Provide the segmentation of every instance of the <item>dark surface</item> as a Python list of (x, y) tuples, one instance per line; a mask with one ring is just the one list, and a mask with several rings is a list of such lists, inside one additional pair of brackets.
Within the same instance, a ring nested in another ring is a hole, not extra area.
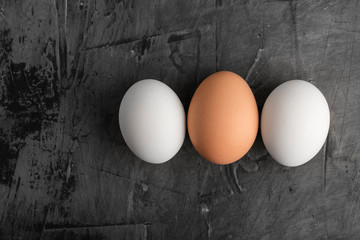
[[(165, 0), (104, 1), (2, 0), (0, 7), (0, 239), (357, 239), (360, 233), (360, 47), (360, 1), (320, 0), (289, 1)], [(271, 90), (282, 82), (292, 79), (303, 79), (311, 82), (323, 92), (331, 108), (331, 126), (326, 145), (314, 159), (301, 167), (289, 168), (281, 166), (271, 159), (259, 138), (247, 156), (232, 165), (220, 166), (209, 163), (197, 154), (187, 137), (182, 148), (173, 160), (161, 165), (150, 165), (136, 158), (125, 145), (118, 127), (118, 108), (125, 91), (136, 81), (146, 78), (154, 78), (165, 82), (178, 94), (186, 109), (197, 86), (205, 77), (218, 70), (234, 71), (245, 78), (254, 91), (260, 109)]]

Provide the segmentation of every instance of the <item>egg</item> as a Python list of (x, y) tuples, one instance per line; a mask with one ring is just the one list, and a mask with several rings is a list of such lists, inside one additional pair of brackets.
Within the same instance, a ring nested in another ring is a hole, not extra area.
[(272, 91), (266, 100), (261, 115), (261, 133), (264, 144), (271, 156), (279, 163), (289, 167), (293, 167), (301, 165), (312, 159), (321, 149), (326, 139), (329, 130), (330, 122), (330, 111), (326, 100), (320, 90), (310, 83), (302, 80), (291, 80), (282, 84)]
[(198, 87), (193, 96), (189, 106), (187, 122), (188, 122), (188, 130), (190, 139), (195, 148), (200, 155), (209, 161), (216, 164), (229, 164), (234, 162), (243, 157), (249, 151), (255, 140), (258, 128), (258, 111), (256, 102), (253, 93), (245, 80), (235, 73), (227, 71), (222, 71), (213, 74), (206, 78)]
[(184, 109), (180, 100), (174, 91), (165, 84), (157, 80), (147, 79), (138, 82), (131, 86), (125, 94), (121, 102), (119, 112), (119, 124), (122, 135), (127, 145), (134, 154), (144, 161), (155, 164), (163, 163), (171, 159), (179, 150), (183, 144), (186, 132), (186, 119)]

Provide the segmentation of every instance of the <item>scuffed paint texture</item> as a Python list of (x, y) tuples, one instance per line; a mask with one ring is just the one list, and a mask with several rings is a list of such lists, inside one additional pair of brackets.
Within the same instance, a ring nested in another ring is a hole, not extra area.
[[(188, 0), (182, 1), (98, 0), (94, 1), (40, 0), (0, 1), (0, 239), (339, 239), (356, 239), (360, 232), (359, 186), (360, 128), (360, 51), (360, 9), (358, 0), (340, 1), (276, 1)], [(122, 97), (131, 85), (144, 78), (158, 79), (169, 85), (178, 95), (186, 110), (194, 92), (203, 79), (218, 70), (234, 71), (246, 79), (255, 94), (260, 111), (268, 94), (278, 85), (290, 79), (303, 79), (313, 83), (324, 93), (331, 109), (331, 128), (325, 147), (312, 161), (298, 168), (288, 168), (278, 165), (267, 153), (259, 135), (253, 147), (244, 158), (229, 166), (216, 166), (198, 156), (187, 136), (181, 151), (170, 161), (161, 165), (150, 165), (136, 158), (127, 147), (120, 133), (118, 122), (118, 110)]]

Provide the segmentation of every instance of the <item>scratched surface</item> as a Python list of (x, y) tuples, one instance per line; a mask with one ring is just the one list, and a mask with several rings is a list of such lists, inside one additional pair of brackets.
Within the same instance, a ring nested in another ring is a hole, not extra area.
[[(275, 239), (357, 239), (360, 233), (360, 68), (360, 0), (318, 0), (288, 1), (266, 0), (151, 0), (73, 0), (0, 0), (0, 239)], [(154, 78), (165, 82), (178, 94), (186, 109), (196, 88), (205, 77), (218, 70), (231, 70), (244, 77), (254, 91), (260, 109), (271, 90), (279, 84), (289, 79), (302, 79), (312, 82), (324, 93), (331, 110), (331, 124), (329, 136), (321, 152), (311, 161), (301, 167), (291, 168), (282, 167), (270, 158), (259, 138), (249, 153), (239, 161), (229, 166), (217, 166), (202, 159), (195, 151), (187, 136), (182, 148), (173, 160), (161, 165), (151, 165), (137, 159), (126, 146), (119, 130), (117, 117), (119, 104), (125, 92), (133, 83), (145, 78)]]

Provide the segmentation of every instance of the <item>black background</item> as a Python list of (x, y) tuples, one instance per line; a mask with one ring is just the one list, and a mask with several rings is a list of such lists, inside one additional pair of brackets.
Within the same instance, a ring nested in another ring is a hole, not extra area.
[[(359, 133), (360, 125), (360, 1), (321, 0), (317, 1), (236, 0), (131, 0), (127, 1), (1, 0), (0, 5), (0, 198), (0, 239), (296, 239), (356, 239), (360, 233), (360, 167), (358, 162), (360, 155)], [(298, 168), (287, 168), (276, 163), (267, 153), (259, 137), (250, 152), (241, 160), (228, 166), (218, 166), (203, 159), (196, 153), (187, 136), (182, 148), (173, 160), (161, 165), (151, 165), (136, 158), (126, 146), (118, 128), (118, 108), (125, 91), (134, 83), (145, 78), (159, 79), (170, 86), (179, 96), (186, 109), (196, 88), (205, 77), (219, 70), (230, 70), (244, 77), (253, 90), (260, 109), (271, 90), (289, 79), (303, 79), (312, 83), (324, 93), (331, 110), (331, 123), (329, 135), (324, 147), (313, 160)]]

